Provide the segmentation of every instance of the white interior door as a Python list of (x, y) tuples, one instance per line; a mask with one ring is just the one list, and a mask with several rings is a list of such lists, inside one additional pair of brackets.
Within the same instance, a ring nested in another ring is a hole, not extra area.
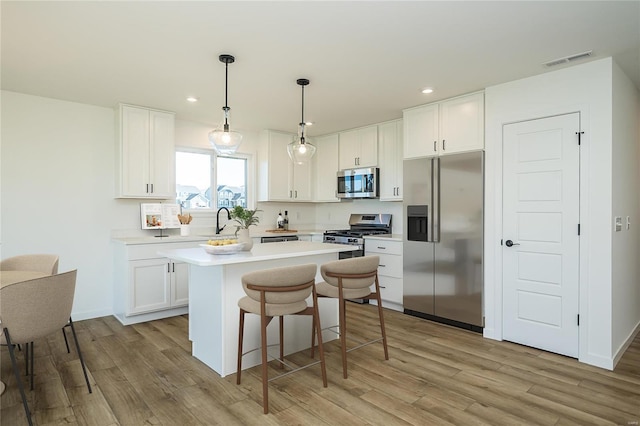
[(579, 113), (564, 115), (506, 125), (503, 134), (503, 338), (510, 341), (573, 357), (578, 357), (579, 234), (579, 147), (576, 133), (579, 129)]

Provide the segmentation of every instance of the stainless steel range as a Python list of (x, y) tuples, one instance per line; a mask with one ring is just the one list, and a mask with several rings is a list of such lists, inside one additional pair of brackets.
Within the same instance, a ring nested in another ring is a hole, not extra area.
[(350, 228), (339, 230), (328, 230), (324, 232), (323, 242), (328, 243), (345, 244), (358, 246), (357, 250), (339, 253), (339, 259), (364, 256), (365, 248), (365, 235), (370, 235), (391, 234), (392, 226), (392, 214), (351, 214), (349, 221)]

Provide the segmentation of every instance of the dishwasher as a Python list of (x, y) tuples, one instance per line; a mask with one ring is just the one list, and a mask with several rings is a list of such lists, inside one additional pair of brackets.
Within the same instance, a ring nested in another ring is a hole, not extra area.
[(290, 235), (288, 236), (273, 236), (261, 237), (261, 243), (286, 242), (284, 241), (298, 241), (299, 239), (297, 235)]

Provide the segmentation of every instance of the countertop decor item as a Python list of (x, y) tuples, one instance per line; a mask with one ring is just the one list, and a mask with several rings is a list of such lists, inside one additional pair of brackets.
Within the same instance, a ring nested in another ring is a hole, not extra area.
[(228, 122), (230, 109), (227, 102), (228, 94), (228, 64), (234, 63), (235, 59), (234, 56), (227, 54), (223, 54), (219, 56), (219, 61), (225, 64), (225, 105), (222, 109), (224, 123), (221, 128), (218, 128), (209, 133), (208, 137), (210, 142), (218, 154), (231, 154), (236, 152), (242, 140), (242, 135), (238, 132), (234, 131), (230, 131)]
[(303, 164), (309, 162), (315, 153), (316, 147), (310, 143), (307, 142), (304, 135), (305, 127), (308, 123), (304, 119), (304, 86), (309, 85), (309, 80), (301, 78), (297, 80), (297, 84), (301, 86), (302, 90), (302, 113), (301, 122), (299, 123), (298, 140), (295, 140), (287, 146), (287, 150), (290, 157), (296, 164)]
[(261, 210), (255, 209), (253, 210), (247, 209), (241, 206), (237, 206), (230, 210), (230, 217), (239, 225), (236, 225), (236, 235), (238, 239), (238, 242), (243, 244), (243, 250), (248, 251), (252, 249), (253, 245), (253, 241), (249, 234), (248, 230), (250, 226), (259, 224), (259, 219), (256, 215), (256, 213)]

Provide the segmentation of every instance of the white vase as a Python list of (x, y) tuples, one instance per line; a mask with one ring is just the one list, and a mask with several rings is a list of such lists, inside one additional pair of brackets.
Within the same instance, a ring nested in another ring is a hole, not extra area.
[(180, 235), (183, 236), (189, 236), (190, 234), (190, 225), (186, 224), (181, 224), (180, 227)]
[(241, 249), (244, 251), (249, 251), (252, 249), (253, 245), (253, 241), (252, 239), (249, 235), (249, 230), (247, 229), (242, 228), (237, 231), (237, 235), (238, 243), (240, 243), (244, 244), (243, 248)]

